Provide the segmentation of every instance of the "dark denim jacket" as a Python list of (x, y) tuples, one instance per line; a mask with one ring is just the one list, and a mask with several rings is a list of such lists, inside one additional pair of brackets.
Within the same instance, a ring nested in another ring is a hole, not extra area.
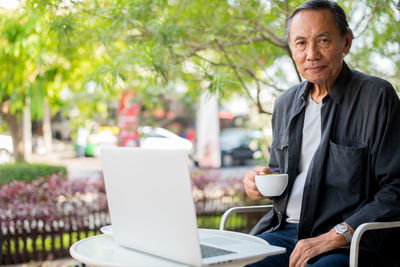
[[(400, 101), (394, 89), (387, 81), (352, 70), (344, 62), (342, 70), (332, 89), (324, 99), (321, 111), (322, 127), (321, 142), (311, 162), (305, 185), (298, 234), (299, 239), (314, 237), (327, 232), (338, 223), (345, 221), (354, 229), (364, 222), (400, 220)], [(306, 98), (310, 85), (307, 81), (291, 88), (276, 100), (272, 121), (273, 129), (273, 141), (271, 147), (271, 157), (269, 166), (274, 173), (288, 173), (289, 183), (284, 194), (274, 199), (274, 209), (261, 220), (251, 232), (252, 234), (277, 230), (285, 221), (285, 212), (289, 196), (298, 172)], [(378, 247), (382, 246), (382, 236), (372, 235), (363, 245), (376, 252)]]

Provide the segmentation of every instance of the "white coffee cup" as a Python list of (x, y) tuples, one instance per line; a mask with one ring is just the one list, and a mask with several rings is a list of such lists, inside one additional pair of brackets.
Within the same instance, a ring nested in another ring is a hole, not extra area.
[(277, 196), (281, 195), (284, 191), (286, 188), (288, 181), (288, 175), (286, 174), (266, 174), (262, 175), (255, 175), (255, 182), (258, 189), (261, 193), (262, 195), (270, 197)]

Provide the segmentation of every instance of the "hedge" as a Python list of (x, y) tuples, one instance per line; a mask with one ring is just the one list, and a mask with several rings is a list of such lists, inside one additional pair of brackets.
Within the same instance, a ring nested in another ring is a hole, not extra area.
[(54, 174), (60, 174), (65, 179), (67, 172), (67, 168), (64, 166), (41, 164), (17, 163), (15, 164), (10, 164), (0, 165), (0, 185), (8, 184), (12, 181), (16, 180), (27, 181), (32, 181), (40, 177), (46, 177), (50, 176)]

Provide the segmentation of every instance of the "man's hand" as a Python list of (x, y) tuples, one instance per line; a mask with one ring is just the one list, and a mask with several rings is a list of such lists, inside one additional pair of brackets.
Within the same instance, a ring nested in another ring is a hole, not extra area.
[[(331, 229), (330, 231), (324, 234), (317, 237), (300, 240), (297, 243), (290, 257), (289, 264), (290, 267), (302, 267), (306, 266), (308, 260), (320, 254), (336, 248), (338, 248), (347, 245), (345, 238), (339, 234), (337, 234), (335, 230)], [(353, 233), (354, 230), (350, 228)]]
[(262, 195), (257, 188), (255, 182), (255, 175), (271, 174), (271, 170), (269, 168), (265, 167), (258, 166), (247, 172), (243, 180), (244, 187), (246, 192), (248, 196), (249, 197), (254, 200), (258, 200), (267, 198), (269, 198)]

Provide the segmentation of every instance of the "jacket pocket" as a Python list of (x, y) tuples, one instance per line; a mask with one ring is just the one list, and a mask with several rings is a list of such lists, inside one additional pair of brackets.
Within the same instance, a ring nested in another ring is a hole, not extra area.
[(367, 153), (367, 146), (363, 144), (345, 140), (330, 140), (329, 155), (327, 166), (327, 178), (326, 182), (327, 186), (337, 190), (343, 193), (348, 197), (352, 198), (354, 197), (358, 198), (362, 187), (365, 181)]
[(271, 146), (271, 154), (270, 165), (273, 165), (273, 167), (277, 166), (279, 168), (279, 172), (282, 173), (287, 173), (288, 169), (288, 135), (289, 134), (285, 133), (283, 134), (274, 136)]

